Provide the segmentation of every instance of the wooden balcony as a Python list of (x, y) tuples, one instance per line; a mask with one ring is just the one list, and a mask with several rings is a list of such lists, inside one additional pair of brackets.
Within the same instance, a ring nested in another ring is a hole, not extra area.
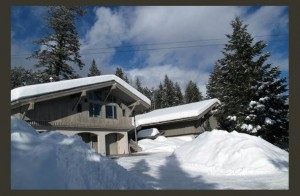
[(131, 119), (123, 119), (119, 120), (111, 119), (99, 119), (97, 123), (93, 122), (68, 122), (54, 121), (50, 122), (46, 121), (26, 120), (26, 122), (30, 124), (32, 126), (37, 129), (56, 130), (66, 129), (71, 130), (71, 129), (78, 130), (85, 130), (89, 129), (96, 130), (130, 130), (134, 128), (134, 127), (131, 122)]

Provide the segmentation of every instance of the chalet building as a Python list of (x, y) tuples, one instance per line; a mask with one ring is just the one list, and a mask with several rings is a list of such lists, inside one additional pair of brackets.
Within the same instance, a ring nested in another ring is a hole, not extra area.
[(133, 112), (140, 113), (149, 108), (151, 104), (150, 100), (131, 86), (115, 75), (105, 75), (99, 76), (75, 79), (27, 86), (16, 88), (11, 91), (11, 115), (26, 121), (40, 132), (56, 130), (61, 133), (69, 136), (74, 135), (79, 135), (87, 143), (98, 152), (105, 155), (121, 154), (125, 154), (129, 153), (129, 142), (128, 133), (134, 130), (131, 117)]
[(160, 134), (168, 137), (172, 136), (189, 135), (197, 135), (205, 131), (209, 131), (213, 129), (217, 128), (218, 124), (216, 120), (211, 111), (221, 102), (217, 99), (210, 99), (208, 100), (186, 104), (178, 106), (160, 109), (155, 110), (148, 113), (137, 115), (135, 119), (135, 124), (138, 131), (145, 129), (157, 128)]

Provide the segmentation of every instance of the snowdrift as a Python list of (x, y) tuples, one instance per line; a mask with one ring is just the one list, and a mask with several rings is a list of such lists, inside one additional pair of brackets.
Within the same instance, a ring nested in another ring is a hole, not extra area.
[(212, 175), (239, 175), (248, 174), (246, 175), (267, 174), (281, 172), (288, 172), (289, 153), (258, 137), (240, 133), (234, 131), (230, 133), (226, 131), (218, 130), (214, 130), (210, 132), (205, 132), (197, 137), (195, 140), (186, 143), (176, 149), (172, 155), (172, 157), (177, 158), (180, 163), (185, 167), (196, 169)]
[(142, 148), (142, 152), (152, 153), (163, 152), (172, 152), (177, 148), (183, 144), (187, 142), (192, 141), (194, 138), (191, 136), (185, 136), (171, 137), (167, 138), (164, 136), (158, 136), (157, 138), (153, 140), (151, 139), (143, 139), (138, 142), (138, 145)]
[(11, 185), (12, 189), (153, 189), (144, 184), (140, 178), (130, 173), (112, 160), (97, 153), (96, 153), (85, 144), (79, 136), (68, 137), (54, 131), (40, 134), (24, 121), (11, 117)]

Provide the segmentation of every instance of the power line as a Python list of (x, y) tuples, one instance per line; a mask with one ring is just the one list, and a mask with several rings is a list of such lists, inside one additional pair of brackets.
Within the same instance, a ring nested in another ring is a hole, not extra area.
[(81, 55), (97, 54), (114, 53), (114, 52), (117, 53), (130, 52), (147, 51), (159, 50), (174, 49), (188, 48), (201, 47), (207, 47), (212, 46), (225, 45), (223, 44), (215, 44), (211, 45), (201, 45), (185, 46), (172, 47), (162, 48), (151, 48), (147, 49), (133, 50), (129, 50), (113, 51), (100, 52), (90, 53), (82, 53)]
[[(159, 48), (151, 48), (147, 49), (133, 50), (110, 51), (103, 52), (87, 53), (81, 53), (81, 55), (99, 54), (112, 53), (122, 53), (131, 52), (148, 51), (160, 50), (173, 49), (177, 49), (190, 48), (203, 47), (220, 46), (225, 44), (227, 43), (223, 43), (219, 44), (203, 45), (181, 46), (175, 47)], [(269, 40), (272, 41), (282, 41), (285, 39), (280, 39), (282, 40)]]
[[(144, 49), (128, 50), (110, 51), (99, 52), (89, 53), (80, 53), (80, 55), (84, 55), (99, 54), (116, 53), (136, 52), (143, 51), (152, 51), (159, 50), (176, 49), (190, 48), (203, 47), (207, 47), (218, 46), (226, 44), (227, 42), (226, 43), (214, 44), (205, 45), (201, 45), (183, 46), (170, 47), (162, 48), (148, 48)], [(20, 58), (27, 57), (32, 54), (23, 54), (19, 55), (11, 55), (11, 57), (18, 58), (18, 57)], [(282, 41), (287, 39), (275, 39), (273, 40), (268, 40), (271, 41)], [(123, 47), (118, 47), (121, 48)]]
[[(155, 45), (160, 45), (171, 44), (182, 43), (199, 42), (209, 41), (224, 40), (228, 40), (225, 38), (214, 38), (210, 39), (206, 39), (194, 40), (183, 41), (173, 42), (169, 42), (153, 43), (139, 44), (135, 44), (128, 46), (123, 46), (117, 47), (119, 46), (111, 47), (102, 47), (98, 48), (82, 49), (84, 50), (88, 50), (105, 49), (112, 49), (125, 48), (137, 46)], [(268, 35), (252, 36), (255, 37), (268, 37), (266, 36), (272, 37), (285, 36), (289, 34), (279, 34), (277, 35)]]
[[(165, 42), (153, 43), (137, 44), (133, 44), (129, 46), (124, 46), (118, 47), (119, 46), (104, 47), (94, 48), (88, 49), (84, 49), (86, 50), (103, 49), (109, 49), (116, 48), (129, 47), (136, 46), (153, 45), (168, 44), (179, 43), (196, 42), (208, 41), (221, 40), (226, 40), (226, 38), (213, 38), (209, 39), (201, 39), (193, 40), (179, 41)], [(251, 36), (254, 37), (275, 37), (282, 36), (286, 36), (289, 34), (268, 34), (270, 35), (265, 35)], [(27, 42), (22, 42), (22, 44), (33, 44), (33, 43), (29, 41)]]

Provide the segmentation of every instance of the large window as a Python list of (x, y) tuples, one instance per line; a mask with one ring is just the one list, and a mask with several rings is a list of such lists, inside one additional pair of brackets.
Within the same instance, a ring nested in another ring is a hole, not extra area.
[(108, 105), (106, 105), (106, 118), (113, 119), (117, 119), (117, 110), (116, 106)]
[(77, 107), (77, 111), (78, 113), (82, 112), (82, 104), (78, 104)]
[(101, 108), (100, 105), (101, 104), (91, 103), (89, 105), (89, 116), (92, 117), (99, 117), (100, 115)]
[(93, 92), (89, 92), (89, 100), (99, 101), (99, 99), (95, 93)]

